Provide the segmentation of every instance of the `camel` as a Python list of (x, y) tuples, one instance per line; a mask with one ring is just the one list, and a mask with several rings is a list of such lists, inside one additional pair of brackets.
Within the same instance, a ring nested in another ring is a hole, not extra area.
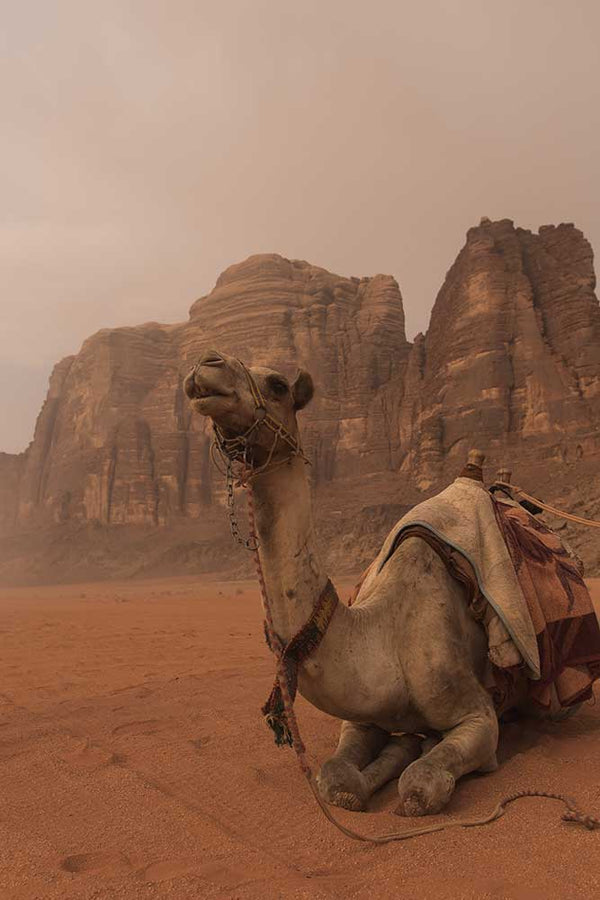
[[(390, 780), (398, 779), (398, 815), (419, 816), (439, 813), (451, 799), (457, 780), (470, 772), (491, 772), (497, 768), (498, 719), (490, 696), (483, 684), (488, 644), (483, 627), (469, 614), (462, 586), (451, 576), (433, 548), (416, 536), (402, 542), (373, 586), (361, 591), (351, 607), (339, 602), (319, 646), (298, 668), (298, 690), (313, 706), (342, 720), (339, 743), (332, 757), (323, 764), (317, 776), (318, 788), (325, 802), (352, 810), (364, 810), (371, 796)], [(211, 419), (218, 432), (228, 440), (247, 435), (255, 476), (249, 481), (254, 501), (259, 549), (275, 630), (284, 644), (306, 623), (328, 583), (313, 525), (309, 483), (304, 459), (293, 449), (298, 437), (297, 413), (311, 401), (314, 390), (310, 373), (301, 370), (292, 384), (283, 375), (264, 367), (248, 368), (235, 358), (209, 349), (184, 380), (184, 389), (194, 411)], [(260, 427), (264, 406), (271, 422), (280, 423), (290, 440), (278, 440), (271, 429)]]

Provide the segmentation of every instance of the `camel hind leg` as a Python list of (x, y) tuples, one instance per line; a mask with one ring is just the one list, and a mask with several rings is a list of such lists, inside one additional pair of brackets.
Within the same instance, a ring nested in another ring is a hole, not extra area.
[(413, 735), (390, 736), (388, 732), (374, 725), (362, 725), (344, 721), (335, 754), (321, 768), (317, 776), (317, 783), (321, 794), (326, 801), (335, 805), (356, 811), (364, 810), (369, 799), (380, 787), (399, 776), (404, 769), (420, 756), (421, 740)]

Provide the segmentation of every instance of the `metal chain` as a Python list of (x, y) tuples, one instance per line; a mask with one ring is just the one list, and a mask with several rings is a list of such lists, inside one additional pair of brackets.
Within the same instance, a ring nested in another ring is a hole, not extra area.
[(235, 541), (248, 550), (252, 552), (257, 552), (258, 548), (258, 541), (255, 534), (251, 532), (248, 538), (244, 538), (241, 534), (236, 514), (235, 503), (235, 486), (232, 462), (227, 457), (226, 478), (227, 504), (227, 509), (231, 533)]

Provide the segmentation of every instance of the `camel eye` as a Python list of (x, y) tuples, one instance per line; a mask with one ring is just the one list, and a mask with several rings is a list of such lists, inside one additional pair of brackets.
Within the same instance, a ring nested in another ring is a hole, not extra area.
[(267, 379), (267, 383), (270, 390), (277, 398), (282, 398), (289, 392), (289, 388), (286, 382), (280, 378), (273, 376), (269, 376)]

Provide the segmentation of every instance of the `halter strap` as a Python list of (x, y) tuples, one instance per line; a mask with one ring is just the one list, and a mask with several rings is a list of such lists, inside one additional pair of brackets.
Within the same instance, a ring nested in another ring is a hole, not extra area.
[(236, 360), (245, 372), (249, 387), (251, 393), (255, 404), (255, 409), (264, 409), (266, 413), (266, 402), (259, 387), (248, 368), (246, 366), (242, 361), (236, 358)]

